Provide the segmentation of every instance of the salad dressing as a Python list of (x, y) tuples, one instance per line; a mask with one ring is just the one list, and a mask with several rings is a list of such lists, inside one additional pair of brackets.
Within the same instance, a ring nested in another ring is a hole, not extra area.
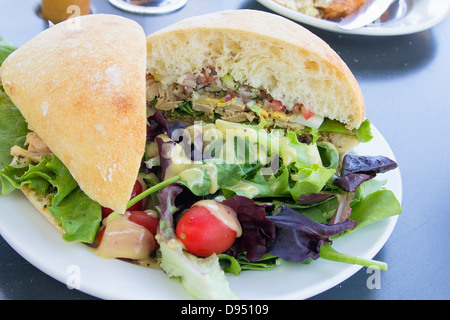
[(125, 213), (113, 219), (104, 219), (105, 229), (106, 227), (101, 243), (95, 250), (95, 254), (104, 258), (124, 258), (136, 260), (145, 259), (149, 257), (151, 249), (154, 245), (155, 240), (153, 234), (144, 227), (133, 222), (128, 219), (130, 213)]
[(228, 188), (228, 189), (233, 191), (236, 190), (237, 190), (243, 193), (244, 196), (251, 199), (258, 195), (260, 191), (257, 187), (250, 183), (244, 181), (240, 181), (235, 185)]
[(147, 258), (135, 260), (134, 263), (140, 266), (149, 268), (154, 269), (159, 269), (159, 266), (157, 261), (155, 258), (148, 256)]
[[(162, 157), (167, 159), (171, 159), (171, 161), (165, 172), (165, 179), (168, 179), (177, 175), (186, 170), (193, 168), (197, 166), (191, 159), (186, 156), (182, 147), (180, 144), (174, 143), (176, 144), (168, 146), (163, 144), (163, 148), (159, 152), (161, 153)], [(156, 137), (163, 139), (162, 140), (165, 142), (173, 141), (165, 134), (161, 134)]]
[[(202, 164), (197, 163), (186, 156), (182, 147), (180, 144), (170, 145), (170, 148), (164, 148), (161, 151), (161, 155), (165, 158), (172, 159), (165, 172), (165, 180), (178, 175), (185, 181), (189, 181), (193, 185), (197, 184), (201, 185), (204, 183), (205, 175), (205, 170), (208, 175), (211, 185), (209, 191), (211, 194), (216, 192), (219, 187), (217, 179), (217, 169), (214, 165), (206, 163)], [(165, 142), (171, 141), (169, 137), (164, 134), (157, 135)]]
[(242, 228), (237, 218), (236, 212), (232, 208), (214, 200), (202, 200), (197, 202), (192, 206), (201, 206), (207, 209), (213, 215), (217, 218), (224, 224), (231, 229), (236, 232), (236, 237), (240, 237), (242, 234)]

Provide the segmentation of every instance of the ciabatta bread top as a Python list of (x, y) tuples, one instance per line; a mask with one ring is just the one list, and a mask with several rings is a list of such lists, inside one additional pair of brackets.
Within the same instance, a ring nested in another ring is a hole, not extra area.
[(44, 31), (11, 54), (4, 62), (0, 71), (2, 84), (6, 92), (25, 118), (31, 130), (35, 131), (45, 142), (53, 153), (65, 164), (83, 191), (92, 199), (107, 207), (117, 211), (124, 211), (135, 183), (145, 147), (146, 131), (146, 104), (145, 89), (146, 49), (145, 34), (143, 30), (136, 22), (118, 16), (106, 15), (87, 15), (60, 23)]
[(219, 75), (230, 73), (236, 81), (265, 90), (277, 100), (303, 103), (308, 108), (315, 113), (347, 124), (352, 128), (358, 128), (365, 117), (365, 107), (361, 91), (355, 78), (343, 60), (324, 41), (301, 26), (280, 16), (260, 11), (248, 10), (230, 10), (198, 16), (181, 21), (154, 33), (147, 37), (147, 67), (149, 73), (166, 82), (174, 81), (177, 76), (198, 73), (205, 67), (214, 66)]

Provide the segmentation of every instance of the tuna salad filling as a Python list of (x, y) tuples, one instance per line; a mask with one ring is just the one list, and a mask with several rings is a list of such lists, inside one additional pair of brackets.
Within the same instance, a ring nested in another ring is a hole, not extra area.
[(300, 102), (282, 101), (275, 99), (265, 91), (238, 82), (228, 73), (220, 77), (214, 67), (207, 67), (197, 74), (179, 76), (173, 83), (167, 84), (162, 81), (157, 81), (153, 75), (147, 75), (147, 98), (153, 102), (155, 108), (164, 111), (165, 116), (171, 116), (174, 112), (178, 115), (194, 115), (196, 119), (200, 118), (213, 119), (220, 119), (232, 122), (244, 122), (249, 123), (258, 122), (260, 114), (266, 119), (271, 118), (273, 127), (288, 128), (292, 130), (301, 130), (306, 126), (318, 129), (324, 118), (315, 114)]
[(360, 142), (365, 142), (371, 139), (370, 128), (370, 123), (367, 119), (359, 129), (349, 129), (343, 124), (316, 114), (310, 110), (303, 103), (296, 101), (283, 101), (275, 99), (264, 90), (252, 87), (237, 81), (228, 73), (220, 77), (214, 66), (204, 67), (199, 73), (180, 76), (169, 80), (147, 73), (147, 95), (149, 115), (158, 109), (167, 121), (178, 121), (188, 125), (192, 124), (197, 121), (213, 122), (218, 119), (235, 123), (256, 124), (264, 123), (264, 128), (268, 130), (275, 128), (288, 129), (297, 133), (299, 141), (309, 143), (315, 140), (332, 143), (342, 155)]

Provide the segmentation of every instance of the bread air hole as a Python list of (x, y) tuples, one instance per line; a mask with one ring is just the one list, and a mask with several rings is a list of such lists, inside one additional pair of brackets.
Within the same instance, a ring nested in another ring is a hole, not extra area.
[(310, 70), (314, 70), (318, 71), (319, 70), (319, 66), (317, 62), (313, 61), (310, 61), (308, 60), (304, 62), (304, 65), (305, 69)]

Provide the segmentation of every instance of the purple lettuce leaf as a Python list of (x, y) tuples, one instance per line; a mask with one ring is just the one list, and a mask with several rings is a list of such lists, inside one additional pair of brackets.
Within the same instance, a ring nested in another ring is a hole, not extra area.
[(295, 204), (304, 206), (308, 206), (317, 204), (330, 198), (335, 196), (337, 194), (333, 193), (319, 192), (320, 193), (304, 194), (300, 195), (298, 199)]
[(338, 223), (342, 223), (349, 219), (352, 210), (350, 206), (351, 202), (352, 201), (354, 197), (354, 193), (350, 192), (347, 192), (341, 195), (337, 195), (337, 197), (339, 204), (330, 220), (328, 222), (329, 225), (333, 225)]
[(375, 177), (375, 174), (371, 175), (363, 173), (351, 173), (344, 176), (337, 178), (333, 181), (333, 184), (345, 191), (350, 192), (354, 192), (362, 183), (371, 179)]
[(157, 195), (158, 199), (158, 209), (160, 216), (159, 233), (161, 233), (166, 240), (172, 238), (176, 238), (174, 226), (173, 221), (173, 214), (177, 209), (175, 206), (175, 200), (179, 194), (183, 191), (183, 187), (176, 183), (169, 185), (159, 191)]
[(147, 141), (154, 141), (157, 135), (166, 133), (168, 136), (176, 142), (180, 142), (182, 140), (184, 131), (178, 129), (183, 129), (187, 127), (180, 122), (176, 121), (166, 121), (161, 112), (157, 110), (153, 115), (147, 118)]
[(170, 164), (172, 160), (170, 154), (171, 156), (171, 154), (170, 150), (175, 146), (175, 142), (171, 141), (167, 141), (165, 142), (162, 138), (156, 137), (156, 141), (158, 145), (159, 155), (159, 162), (161, 170), (161, 180), (164, 180), (166, 171)]
[(257, 204), (251, 199), (237, 195), (229, 199), (222, 201), (222, 203), (234, 209), (243, 231), (242, 236), (236, 239), (235, 243), (233, 245), (227, 252), (227, 254), (237, 257), (241, 252), (246, 252), (245, 257), (251, 261), (256, 261), (263, 257), (266, 252), (267, 243), (275, 240), (275, 227), (274, 223), (266, 218), (266, 209), (269, 209), (273, 206), (269, 204)]
[(379, 173), (383, 173), (397, 168), (397, 163), (394, 161), (384, 156), (365, 156), (350, 154), (346, 154), (343, 159), (342, 164), (342, 168), (340, 177), (336, 178), (333, 183), (335, 185), (347, 192), (354, 192), (362, 183), (375, 177)]
[(267, 253), (268, 253), (289, 261), (301, 262), (309, 258), (318, 259), (320, 255), (320, 246), (326, 243), (331, 243), (330, 237), (338, 234), (346, 230), (356, 227), (356, 221), (347, 220), (341, 223), (329, 225), (318, 223), (310, 219), (285, 205), (281, 205), (276, 211), (273, 216), (266, 217), (275, 224), (276, 232), (276, 236), (275, 240), (271, 242), (267, 242)]
[(167, 124), (163, 116), (160, 111), (156, 111), (153, 115), (147, 118), (147, 141), (154, 141), (157, 135), (165, 133), (168, 133), (169, 131)]
[(350, 154), (344, 156), (342, 164), (342, 176), (344, 176), (353, 173), (362, 173), (372, 175), (379, 173), (383, 173), (397, 168), (396, 162), (384, 156), (365, 156)]

